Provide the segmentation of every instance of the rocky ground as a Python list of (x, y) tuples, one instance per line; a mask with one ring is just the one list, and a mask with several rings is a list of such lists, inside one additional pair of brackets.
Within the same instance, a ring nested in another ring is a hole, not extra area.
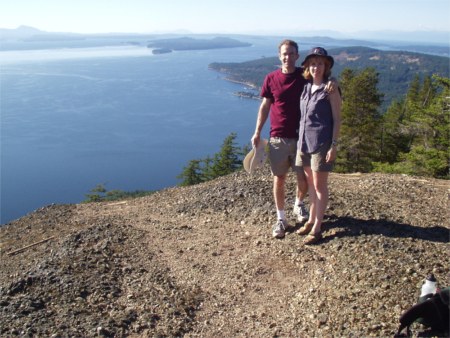
[[(118, 202), (47, 206), (0, 228), (1, 251), (0, 302), (0, 336), (66, 337), (70, 336), (149, 337), (392, 337), (397, 331), (400, 314), (416, 302), (423, 279), (429, 272), (433, 272), (442, 286), (449, 286), (449, 229), (448, 196), (450, 185), (448, 181), (396, 175), (366, 174), (342, 175), (333, 173), (330, 178), (330, 201), (326, 216), (324, 239), (316, 246), (303, 246), (301, 236), (291, 232), (282, 240), (272, 239), (270, 227), (275, 220), (270, 172), (266, 168), (254, 176), (241, 172), (196, 186), (167, 189), (146, 197)], [(292, 205), (295, 183), (290, 176), (288, 187), (289, 205)], [(431, 335), (418, 324), (414, 324), (414, 335), (419, 336)], [(295, 220), (290, 212), (291, 223)]]

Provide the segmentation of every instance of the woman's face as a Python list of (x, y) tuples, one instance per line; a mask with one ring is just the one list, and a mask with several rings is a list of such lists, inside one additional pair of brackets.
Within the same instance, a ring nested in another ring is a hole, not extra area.
[(314, 78), (323, 78), (325, 69), (325, 62), (324, 58), (320, 57), (312, 57), (309, 62), (309, 66), (308, 64), (310, 75)]

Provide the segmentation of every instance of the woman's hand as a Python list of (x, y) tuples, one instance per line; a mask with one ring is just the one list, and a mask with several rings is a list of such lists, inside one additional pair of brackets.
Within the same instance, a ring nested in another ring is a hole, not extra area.
[(327, 153), (326, 157), (326, 161), (327, 163), (331, 162), (335, 160), (337, 155), (337, 150), (336, 146), (331, 146), (331, 147)]

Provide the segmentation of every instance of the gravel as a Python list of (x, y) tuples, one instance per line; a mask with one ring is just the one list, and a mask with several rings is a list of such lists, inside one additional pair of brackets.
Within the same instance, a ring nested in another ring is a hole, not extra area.
[[(449, 244), (448, 181), (401, 175), (369, 174), (330, 174), (330, 201), (324, 225), (324, 239), (315, 246), (303, 246), (301, 236), (290, 232), (282, 241), (271, 238), (271, 224), (275, 222), (271, 178), (268, 167), (251, 176), (242, 171), (197, 186), (169, 188), (146, 197), (115, 202), (46, 206), (0, 228), (1, 253), (0, 298), (0, 336), (45, 337), (83, 336), (95, 337), (392, 337), (398, 328), (400, 315), (416, 302), (425, 276), (433, 271), (441, 287), (449, 285)], [(292, 174), (288, 180), (287, 190), (290, 222), (295, 222), (291, 207), (294, 197), (295, 182)], [(414, 336), (434, 335), (419, 324), (413, 324)]]

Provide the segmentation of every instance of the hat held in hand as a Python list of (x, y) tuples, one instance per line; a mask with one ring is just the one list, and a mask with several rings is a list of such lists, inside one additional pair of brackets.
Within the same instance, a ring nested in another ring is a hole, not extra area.
[(248, 153), (244, 159), (243, 164), (245, 170), (250, 174), (251, 174), (257, 169), (263, 166), (265, 161), (266, 161), (267, 155), (266, 151), (265, 150), (267, 143), (268, 145), (268, 140), (266, 139), (261, 139), (257, 147), (253, 147), (251, 151)]

